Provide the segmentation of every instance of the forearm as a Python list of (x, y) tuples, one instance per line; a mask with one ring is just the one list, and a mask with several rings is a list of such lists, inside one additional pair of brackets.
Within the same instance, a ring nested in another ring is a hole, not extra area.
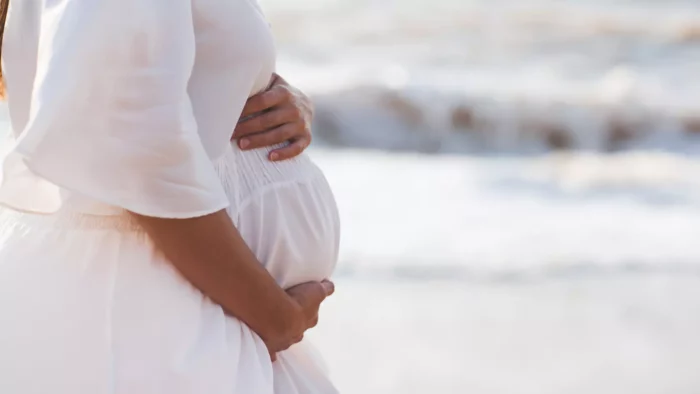
[(197, 218), (185, 219), (166, 219), (149, 217), (133, 214), (152, 239), (156, 246), (184, 277), (204, 294), (223, 307), (227, 313), (240, 319), (264, 339), (279, 336), (299, 329), (299, 307), (272, 278), (245, 243), (240, 234), (225, 211), (220, 211), (213, 214)]

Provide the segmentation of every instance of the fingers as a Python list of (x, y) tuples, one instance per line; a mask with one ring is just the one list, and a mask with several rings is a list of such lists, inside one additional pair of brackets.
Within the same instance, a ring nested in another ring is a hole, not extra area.
[(309, 324), (309, 328), (312, 328), (317, 326), (319, 320), (318, 315), (316, 315), (309, 321), (308, 326)]
[(289, 86), (288, 82), (281, 76), (279, 74), (275, 73), (273, 73), (272, 77), (271, 86), (274, 86), (279, 84)]
[(248, 150), (280, 144), (303, 136), (302, 125), (295, 123), (287, 123), (262, 133), (247, 136), (238, 140), (239, 147), (244, 150)]
[(333, 282), (329, 280), (323, 280), (321, 283), (326, 293), (326, 295), (327, 297), (331, 295), (335, 292), (335, 286)]
[(237, 124), (234, 130), (232, 139), (241, 138), (253, 134), (260, 133), (285, 124), (300, 121), (302, 117), (300, 110), (292, 105), (284, 105), (271, 110), (246, 119)]
[(334, 284), (330, 281), (326, 280), (321, 282), (307, 282), (293, 287), (286, 290), (287, 294), (291, 296), (299, 305), (303, 311), (306, 324), (306, 329), (314, 327), (318, 324), (319, 314), (319, 309), (322, 302), (328, 297), (334, 293), (335, 289)]
[(320, 305), (327, 296), (327, 292), (325, 286), (318, 282), (312, 282), (307, 285), (306, 291), (304, 292), (305, 296), (307, 305)]
[(288, 145), (271, 151), (268, 156), (271, 161), (279, 161), (289, 159), (299, 155), (310, 145), (312, 137), (311, 130), (311, 125), (313, 117), (313, 105), (310, 99), (297, 89), (291, 86), (282, 78), (275, 74), (271, 82), (272, 86), (265, 92), (250, 98), (242, 112), (241, 117), (233, 133), (232, 140), (236, 140), (240, 149), (247, 150), (268, 147), (288, 142)]
[(297, 156), (303, 152), (310, 143), (310, 135), (299, 138), (292, 139), (291, 143), (287, 146), (274, 150), (269, 153), (269, 159), (272, 161), (279, 161), (289, 159)]
[[(287, 288), (287, 293), (293, 297), (305, 310), (312, 310), (316, 313), (319, 305), (323, 302), (323, 300), (334, 292), (334, 287), (333, 283), (329, 281), (319, 282), (313, 281), (315, 282), (306, 282), (288, 289)], [(309, 315), (310, 319), (313, 316)]]
[(279, 84), (275, 84), (268, 90), (253, 96), (248, 99), (241, 114), (242, 117), (249, 116), (261, 112), (276, 106), (285, 102), (289, 102), (293, 100), (292, 94), (287, 86)]
[[(278, 353), (284, 351), (288, 349), (292, 346), (302, 341), (304, 337), (304, 333), (292, 339), (291, 342), (285, 344), (285, 345), (272, 348), (268, 347), (268, 351), (270, 356), (271, 361), (274, 362), (278, 359)], [(312, 327), (317, 324), (318, 318), (316, 318), (316, 321)]]

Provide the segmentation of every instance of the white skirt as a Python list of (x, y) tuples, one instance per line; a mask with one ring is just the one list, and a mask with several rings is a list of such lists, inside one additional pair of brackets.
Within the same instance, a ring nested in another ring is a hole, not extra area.
[[(64, 213), (47, 216), (24, 214), (4, 208), (0, 213), (0, 394), (327, 394), (336, 392), (328, 378), (322, 360), (306, 340), (279, 354), (277, 362), (272, 363), (262, 340), (242, 322), (229, 316), (181, 277), (155, 250), (149, 238), (126, 216), (92, 216)], [(258, 187), (244, 199), (238, 198), (229, 213), (247, 242), (283, 288), (307, 281), (328, 278), (334, 269), (338, 250), (338, 217), (333, 196), (320, 170), (316, 175), (304, 179)]]

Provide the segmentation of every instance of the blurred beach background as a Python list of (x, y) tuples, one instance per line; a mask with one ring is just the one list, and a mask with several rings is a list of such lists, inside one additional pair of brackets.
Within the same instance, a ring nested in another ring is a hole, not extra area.
[(279, 73), (314, 97), (317, 107), (313, 155), (327, 174), (339, 201), (343, 223), (342, 253), (337, 273), (338, 292), (325, 304), (319, 327), (310, 335), (324, 354), (342, 393), (369, 394), (467, 393), (472, 394), (698, 394), (700, 390), (700, 3), (696, 0), (261, 0), (279, 42)]

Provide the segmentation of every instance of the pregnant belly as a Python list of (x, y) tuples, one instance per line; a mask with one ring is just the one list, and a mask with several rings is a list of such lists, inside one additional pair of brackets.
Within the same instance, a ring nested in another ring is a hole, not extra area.
[(333, 195), (323, 175), (319, 171), (318, 175), (305, 179), (269, 185), (241, 201), (235, 221), (244, 239), (255, 254), (282, 287), (287, 288), (304, 282), (329, 278), (335, 268), (338, 256), (339, 234), (339, 226), (338, 213)]
[(229, 213), (247, 244), (280, 285), (286, 288), (303, 282), (328, 278), (334, 270), (338, 255), (339, 233), (339, 219), (334, 196), (321, 170), (304, 154), (291, 159), (273, 163), (266, 157), (270, 148), (242, 152), (234, 145), (230, 145), (224, 155), (214, 163), (230, 202)]
[(282, 287), (287, 288), (300, 283), (328, 278), (335, 268), (338, 255), (339, 233), (339, 219), (334, 196), (321, 170), (305, 154), (280, 162), (270, 162), (266, 156), (270, 148), (243, 152), (234, 145), (214, 164), (231, 203), (229, 213), (247, 244)]

